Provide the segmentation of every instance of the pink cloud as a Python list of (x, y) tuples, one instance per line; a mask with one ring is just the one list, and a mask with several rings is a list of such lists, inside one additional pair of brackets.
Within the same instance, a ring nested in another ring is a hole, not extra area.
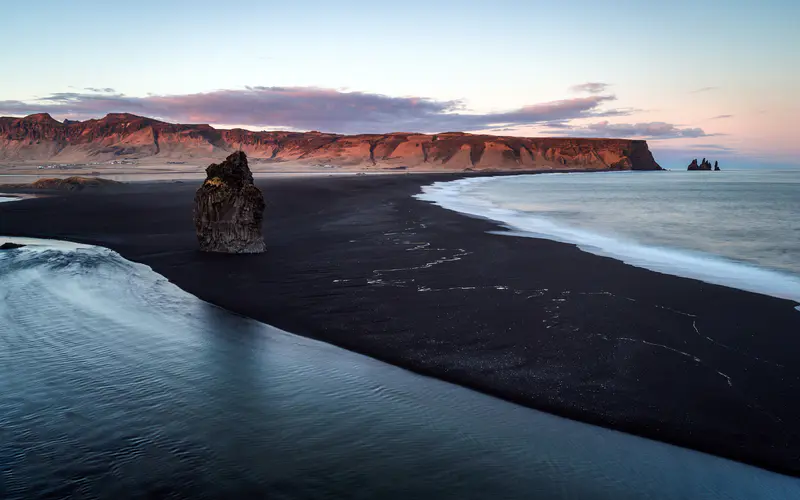
[(56, 93), (31, 101), (0, 101), (0, 113), (23, 114), (42, 112), (83, 119), (115, 112), (127, 112), (172, 121), (196, 123), (234, 123), (258, 127), (308, 129), (347, 133), (403, 131), (433, 132), (488, 129), (493, 126), (526, 125), (567, 120), (628, 114), (631, 110), (601, 109), (604, 105), (617, 99), (612, 95), (595, 95), (527, 105), (507, 112), (480, 114), (467, 112), (463, 102), (458, 100), (443, 101), (419, 96), (396, 97), (364, 92), (343, 92), (339, 90), (311, 87), (255, 87), (238, 90), (221, 90), (196, 94), (132, 97), (117, 93), (82, 93), (78, 92)]

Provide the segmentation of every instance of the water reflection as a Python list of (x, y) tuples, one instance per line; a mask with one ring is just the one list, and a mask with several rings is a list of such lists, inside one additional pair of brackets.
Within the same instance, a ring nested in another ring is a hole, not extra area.
[(255, 494), (269, 498), (573, 498), (577, 499), (692, 498), (799, 498), (799, 481), (734, 462), (541, 413), (399, 369), (335, 347), (293, 335), (226, 312), (182, 292), (144, 266), (127, 262), (112, 252), (92, 247), (46, 251), (26, 248), (0, 254), (0, 280), (9, 292), (0, 306), (0, 484), (0, 496), (11, 499), (50, 496), (144, 497), (173, 495), (188, 498), (236, 498)]

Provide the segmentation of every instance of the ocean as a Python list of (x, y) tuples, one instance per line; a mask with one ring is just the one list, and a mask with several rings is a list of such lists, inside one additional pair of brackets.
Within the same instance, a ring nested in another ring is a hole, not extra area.
[(508, 228), (507, 235), (544, 238), (575, 244), (585, 251), (614, 258), (639, 267), (800, 302), (800, 170), (750, 170), (713, 172), (687, 172), (683, 171), (550, 174), (471, 178), (426, 186), (419, 198), (459, 212), (500, 222)]
[(800, 498), (800, 480), (744, 464), (543, 413), (411, 372), (320, 342), (300, 337), (228, 312), (189, 295), (146, 266), (128, 261), (105, 248), (51, 241), (12, 239), (31, 246), (0, 253), (0, 498), (74, 498), (239, 498), (250, 495), (268, 498), (407, 498), (686, 499)]

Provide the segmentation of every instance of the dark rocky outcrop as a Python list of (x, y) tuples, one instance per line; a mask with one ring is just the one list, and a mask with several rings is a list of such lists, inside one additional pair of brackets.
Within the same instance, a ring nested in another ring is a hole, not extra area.
[(245, 153), (240, 151), (230, 155), (221, 164), (212, 164), (206, 169), (207, 177), (203, 184), (197, 191), (195, 197), (194, 220), (201, 251), (227, 253), (261, 253), (267, 249), (262, 236), (261, 227), (265, 205), (261, 191), (255, 186)]
[(89, 177), (74, 176), (66, 178), (42, 178), (28, 184), (8, 184), (3, 187), (24, 190), (47, 190), (70, 191), (81, 191), (85, 189), (93, 189), (124, 185), (124, 183), (108, 179), (97, 177)]
[(96, 177), (87, 177), (74, 176), (63, 179), (55, 178), (46, 178), (35, 181), (30, 186), (35, 189), (49, 189), (75, 191), (80, 191), (86, 189), (92, 189), (119, 185), (123, 183), (113, 180)]
[(0, 250), (8, 250), (20, 248), (27, 246), (23, 244), (19, 244), (11, 242), (7, 242), (0, 245)]
[(720, 169), (718, 165), (718, 161), (715, 161), (714, 164), (714, 171), (720, 171)]
[(705, 158), (703, 158), (699, 165), (697, 159), (694, 159), (689, 165), (687, 170), (692, 171), (705, 171), (720, 170), (717, 162), (715, 162), (713, 168), (711, 163)]

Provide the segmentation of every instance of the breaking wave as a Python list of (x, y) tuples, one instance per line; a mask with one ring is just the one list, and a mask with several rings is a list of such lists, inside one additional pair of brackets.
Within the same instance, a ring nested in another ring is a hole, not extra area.
[[(615, 175), (611, 174), (583, 174), (543, 174), (508, 177), (485, 177), (439, 182), (423, 187), (423, 191), (417, 198), (457, 212), (502, 223), (509, 230), (498, 234), (548, 239), (576, 245), (583, 250), (594, 254), (613, 258), (635, 266), (663, 273), (700, 280), (705, 282), (800, 302), (800, 277), (785, 273), (730, 260), (723, 257), (695, 251), (648, 245), (571, 226), (531, 212), (502, 207), (493, 200), (473, 188), (477, 187), (490, 188), (494, 184), (501, 186), (508, 183), (510, 179), (562, 175)], [(535, 193), (530, 196), (535, 202)]]

